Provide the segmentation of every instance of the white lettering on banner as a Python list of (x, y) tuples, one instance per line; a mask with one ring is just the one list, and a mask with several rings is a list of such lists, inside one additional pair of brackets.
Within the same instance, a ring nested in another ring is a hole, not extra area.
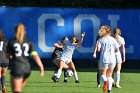
[(127, 47), (126, 49), (126, 53), (134, 53), (134, 46), (133, 45), (129, 45), (128, 49)]
[[(82, 46), (81, 44), (81, 47), (77, 50), (81, 53), (90, 53), (94, 52), (92, 51), (94, 46), (94, 42), (95, 43), (99, 28), (100, 28), (100, 19), (94, 14), (79, 14), (74, 20), (74, 35), (80, 35), (82, 30), (81, 29), (81, 25), (82, 21), (87, 20), (92, 21), (93, 23), (93, 35), (92, 35), (93, 37), (91, 41), (93, 44), (92, 46), (87, 48)], [(39, 17), (38, 22), (38, 45), (40, 49), (44, 52), (53, 52), (54, 48), (55, 47), (50, 47), (46, 45), (45, 40), (45, 22), (49, 19), (55, 19), (57, 23), (57, 26), (64, 26), (64, 18), (62, 18), (60, 14), (43, 14)], [(120, 19), (120, 15), (108, 15), (108, 20), (110, 20), (110, 24), (111, 28), (115, 29), (113, 28), (117, 27), (117, 23)], [(134, 53), (134, 47), (135, 46), (131, 45), (127, 48), (126, 49), (126, 53)], [(139, 15), (139, 19), (140, 21), (140, 17)]]
[[(108, 20), (110, 20), (110, 25), (112, 29), (113, 27), (113, 29), (117, 27), (117, 21), (121, 20), (120, 19), (120, 15), (108, 15)], [(135, 46), (131, 45), (127, 48), (126, 49), (126, 53), (134, 53), (134, 47)]]
[(108, 20), (110, 20), (110, 27), (114, 29), (115, 28), (117, 27), (117, 21), (120, 20), (120, 15), (108, 15)]
[[(96, 15), (92, 14), (81, 14), (77, 16), (74, 20), (74, 35), (79, 35), (81, 32), (81, 22), (84, 20), (91, 20), (93, 23), (93, 39), (92, 41), (91, 39), (92, 43), (94, 42), (95, 44), (96, 36), (97, 38), (98, 31), (100, 27), (100, 21), (98, 17)], [(92, 52), (94, 45), (94, 44), (92, 46), (93, 47), (87, 48), (86, 48), (81, 45), (79, 49), (78, 50), (79, 52), (84, 53), (92, 53), (93, 51)]]
[(54, 48), (55, 47), (48, 47), (45, 43), (45, 21), (47, 21), (49, 19), (55, 19), (57, 23), (57, 26), (64, 26), (64, 19), (58, 14), (42, 14), (38, 20), (38, 45), (40, 49), (44, 52), (53, 52)]

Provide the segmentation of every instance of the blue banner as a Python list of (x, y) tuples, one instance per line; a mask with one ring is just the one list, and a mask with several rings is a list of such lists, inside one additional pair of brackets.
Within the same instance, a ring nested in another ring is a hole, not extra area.
[(88, 59), (92, 58), (94, 46), (98, 30), (99, 30), (100, 26), (107, 24), (108, 25), (113, 29), (117, 27), (121, 28), (122, 32), (122, 36), (124, 37), (126, 44), (126, 58), (129, 59), (140, 59), (140, 42), (139, 44), (140, 36), (140, 29), (139, 31), (140, 23), (140, 10), (132, 10), (130, 9), (126, 10), (122, 10), (100, 9), (89, 9), (67, 8), (30, 8), (26, 7), (28, 8), (0, 8), (0, 26), (3, 30), (5, 34), (5, 36), (9, 39), (14, 37), (14, 29), (15, 25), (19, 23), (23, 23), (25, 25), (27, 32), (27, 38), (28, 38), (34, 43), (35, 47), (39, 54), (41, 58), (50, 58), (51, 55), (54, 49), (53, 44), (62, 38), (62, 37), (66, 36), (70, 38), (73, 35), (77, 35), (79, 38), (82, 31), (86, 32), (86, 34), (83, 42), (82, 45), (79, 49), (75, 50), (73, 57), (76, 58), (88, 58)]

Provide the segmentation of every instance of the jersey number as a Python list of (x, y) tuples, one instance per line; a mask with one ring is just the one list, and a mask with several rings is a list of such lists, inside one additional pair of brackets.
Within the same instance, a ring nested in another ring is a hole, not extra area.
[(4, 42), (0, 42), (0, 51), (4, 50), (3, 49), (3, 46)]
[[(29, 49), (29, 45), (26, 43), (25, 43), (21, 46), (19, 43), (15, 43), (14, 45), (16, 53), (14, 54), (17, 56), (22, 56), (22, 52), (24, 55), (25, 56), (29, 56), (29, 52), (28, 54)], [(23, 47), (24, 50), (22, 50), (22, 46)]]

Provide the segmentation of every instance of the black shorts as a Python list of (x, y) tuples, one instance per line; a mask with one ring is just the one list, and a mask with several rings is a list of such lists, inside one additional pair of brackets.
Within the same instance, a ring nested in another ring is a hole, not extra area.
[(9, 66), (9, 63), (0, 63), (0, 67), (5, 68)]
[(10, 73), (13, 77), (18, 78), (28, 78), (30, 76), (31, 72), (31, 71), (27, 73), (28, 72), (24, 73), (26, 72), (20, 72), (20, 73), (16, 71), (11, 71)]
[(23, 66), (12, 66), (11, 69), (10, 73), (13, 77), (18, 78), (28, 78), (29, 77), (31, 73), (31, 69), (30, 66), (25, 66), (21, 65)]

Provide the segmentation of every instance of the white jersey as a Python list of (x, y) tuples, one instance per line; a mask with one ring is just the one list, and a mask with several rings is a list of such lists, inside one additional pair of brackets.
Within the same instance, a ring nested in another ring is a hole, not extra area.
[[(122, 63), (122, 61), (121, 52), (119, 51), (117, 52), (116, 53), (116, 60), (118, 64), (119, 62)], [(117, 42), (119, 46), (119, 49), (123, 43), (124, 45), (125, 43), (124, 38), (120, 36), (119, 35)]]
[(100, 62), (103, 63), (116, 63), (115, 54), (115, 49), (118, 48), (119, 48), (117, 43), (115, 39), (114, 38), (110, 36), (105, 36), (107, 37), (101, 37), (103, 38), (99, 39), (98, 48), (102, 49), (101, 50), (100, 57)]
[(125, 44), (124, 38), (120, 36), (118, 36), (118, 38), (117, 42), (119, 46), (120, 48), (122, 44)]
[(72, 44), (69, 40), (65, 40), (67, 41), (63, 42), (67, 45), (65, 46), (61, 55), (61, 59), (62, 58), (70, 59), (71, 61), (73, 53), (76, 48), (78, 47), (77, 44), (77, 43)]

